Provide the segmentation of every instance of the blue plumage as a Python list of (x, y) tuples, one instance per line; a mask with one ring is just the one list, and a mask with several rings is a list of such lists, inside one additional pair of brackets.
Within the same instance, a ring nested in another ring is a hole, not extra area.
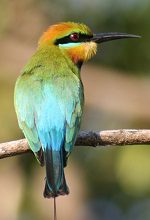
[(23, 130), (24, 134), (27, 139), (31, 149), (34, 153), (41, 165), (46, 165), (46, 183), (44, 193), (44, 197), (54, 197), (69, 193), (66, 183), (63, 169), (66, 165), (68, 157), (71, 152), (74, 145), (76, 136), (79, 130), (83, 107), (84, 96), (82, 83), (80, 77), (80, 69), (83, 63), (93, 57), (96, 53), (97, 47), (97, 43), (113, 40), (127, 38), (139, 38), (139, 36), (121, 33), (105, 33), (93, 34), (89, 27), (81, 23), (67, 22), (63, 22), (58, 24), (50, 26), (46, 32), (42, 36), (39, 41), (39, 45), (37, 50), (23, 70), (16, 83), (15, 92), (15, 106), (20, 128)]
[(41, 149), (44, 154), (44, 159), (46, 166), (46, 184), (44, 194), (45, 197), (53, 197), (64, 194), (68, 194), (68, 187), (67, 187), (64, 175), (63, 167), (66, 166), (67, 159), (73, 147), (80, 123), (82, 113), (83, 97), (83, 93), (81, 93), (82, 85), (80, 80), (73, 71), (69, 68), (65, 73), (60, 75), (57, 66), (57, 73), (55, 77), (50, 67), (43, 67), (39, 68), (39, 64), (38, 66), (29, 71), (28, 66), (19, 78), (16, 84), (15, 95), (15, 104), (20, 127), (23, 131), (25, 136), (28, 140), (30, 146), (39, 161), (43, 158), (43, 154), (41, 157)]

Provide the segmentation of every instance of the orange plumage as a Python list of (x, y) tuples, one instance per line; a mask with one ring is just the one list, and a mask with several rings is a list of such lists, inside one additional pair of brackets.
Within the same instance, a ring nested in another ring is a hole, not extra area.
[(92, 32), (89, 27), (84, 24), (80, 23), (68, 22), (63, 22), (56, 24), (49, 27), (46, 32), (45, 31), (39, 41), (39, 45), (47, 43), (49, 44), (53, 44), (54, 42), (54, 40), (61, 38), (66, 35), (70, 34), (72, 32), (79, 32), (84, 34), (85, 33), (89, 33), (87, 34), (92, 35)]
[[(46, 45), (54, 45), (55, 41), (59, 39), (72, 33), (78, 33), (90, 35), (92, 36), (92, 32), (89, 27), (84, 24), (80, 23), (68, 22), (64, 22), (60, 23), (50, 26), (47, 30), (42, 36), (39, 41), (39, 47)], [(98, 45), (94, 42), (87, 42), (83, 43), (82, 41), (82, 43), (74, 45), (75, 46), (69, 47), (67, 46), (62, 48), (60, 45), (60, 48), (61, 50), (71, 57), (72, 61), (75, 63), (76, 63), (81, 60), (82, 61), (86, 61), (96, 54), (97, 46)]]

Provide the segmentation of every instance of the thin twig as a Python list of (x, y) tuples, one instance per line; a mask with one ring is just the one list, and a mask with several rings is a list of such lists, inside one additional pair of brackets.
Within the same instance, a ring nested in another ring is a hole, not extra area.
[[(77, 138), (75, 146), (89, 146), (96, 147), (113, 146), (134, 145), (150, 145), (150, 130), (143, 129), (139, 130), (131, 129), (123, 129), (119, 130), (109, 130), (97, 132), (90, 131), (86, 131), (80, 132)], [(20, 140), (19, 140), (3, 143), (0, 144), (0, 159), (7, 157), (13, 156), (25, 153), (30, 152), (30, 150), (26, 139), (22, 139)]]

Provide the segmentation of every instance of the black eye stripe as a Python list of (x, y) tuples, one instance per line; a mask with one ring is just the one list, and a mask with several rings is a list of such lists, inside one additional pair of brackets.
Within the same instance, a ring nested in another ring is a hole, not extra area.
[(70, 43), (74, 42), (75, 43), (82, 42), (86, 42), (90, 40), (93, 36), (92, 35), (88, 35), (79, 33), (79, 40), (77, 41), (76, 42), (72, 40), (71, 41), (70, 35), (74, 33), (72, 33), (70, 34), (69, 35), (64, 37), (60, 39), (58, 39), (55, 41), (55, 45), (63, 44)]

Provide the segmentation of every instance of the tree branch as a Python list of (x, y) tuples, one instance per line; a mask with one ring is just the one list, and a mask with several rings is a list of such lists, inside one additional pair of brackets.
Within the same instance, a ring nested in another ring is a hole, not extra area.
[[(97, 132), (88, 131), (90, 132), (83, 131), (85, 132), (80, 132), (77, 138), (75, 146), (90, 146), (95, 147), (100, 146), (98, 147), (110, 146), (114, 146), (135, 145), (146, 145), (150, 144), (150, 130), (145, 130), (147, 129), (141, 130), (125, 129), (123, 129), (119, 130), (109, 130)], [(0, 159), (7, 157), (13, 156), (25, 153), (30, 152), (29, 146), (26, 139), (22, 139), (20, 140), (19, 140), (3, 143), (0, 144)]]

